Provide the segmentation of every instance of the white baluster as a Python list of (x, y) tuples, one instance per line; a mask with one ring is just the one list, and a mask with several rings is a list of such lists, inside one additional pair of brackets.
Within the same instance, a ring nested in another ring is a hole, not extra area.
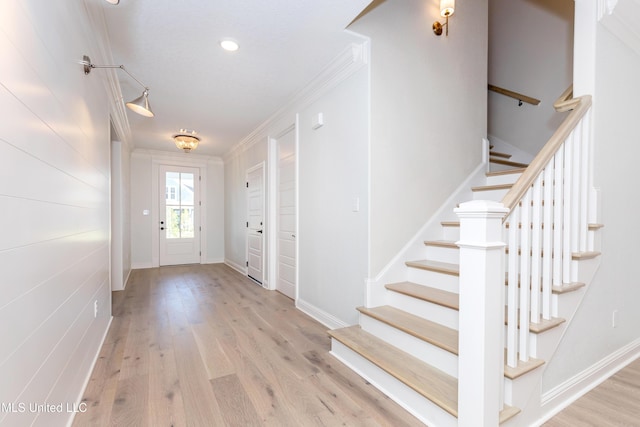
[(563, 251), (562, 240), (563, 221), (564, 217), (563, 213), (564, 209), (563, 198), (564, 152), (564, 145), (559, 150), (554, 157), (555, 161), (553, 207), (554, 218), (553, 239), (553, 285), (558, 286), (562, 286), (562, 255)]
[(520, 229), (520, 297), (519, 306), (520, 310), (519, 315), (519, 359), (522, 361), (528, 361), (529, 357), (529, 329), (530, 289), (532, 285), (530, 273), (530, 249), (531, 219), (530, 215), (531, 207), (531, 189), (529, 189), (522, 199), (522, 204), (521, 217), (520, 221), (522, 225)]
[(563, 283), (571, 283), (571, 263), (572, 259), (571, 248), (571, 225), (572, 211), (573, 207), (571, 203), (572, 201), (572, 176), (573, 167), (572, 163), (573, 141), (571, 134), (564, 143), (564, 160), (563, 199), (563, 221), (562, 254), (562, 279)]
[(542, 258), (542, 317), (547, 320), (551, 318), (550, 308), (551, 304), (552, 272), (553, 264), (553, 234), (554, 226), (553, 215), (554, 203), (553, 199), (554, 181), (554, 160), (552, 159), (544, 170), (544, 178), (545, 184), (544, 189), (543, 222), (544, 226), (543, 231), (543, 251), (544, 255)]
[(509, 367), (517, 367), (518, 339), (517, 319), (518, 299), (518, 257), (517, 253), (518, 249), (518, 226), (520, 219), (520, 208), (517, 204), (508, 219), (509, 223), (508, 238), (508, 278), (507, 301), (507, 363)]
[[(530, 321), (533, 323), (539, 323), (541, 310), (540, 303), (541, 292), (540, 288), (541, 284), (542, 232), (542, 190), (544, 173), (541, 173), (535, 181), (532, 191), (532, 210), (531, 253), (531, 300)], [(544, 255), (549, 256), (549, 254)]]

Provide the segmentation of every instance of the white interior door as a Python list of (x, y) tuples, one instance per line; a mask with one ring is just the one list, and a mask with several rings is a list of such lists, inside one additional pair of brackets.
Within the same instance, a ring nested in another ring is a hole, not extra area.
[(248, 276), (260, 284), (263, 282), (264, 267), (264, 165), (262, 164), (249, 170), (247, 174), (248, 207), (247, 236), (248, 257), (247, 260)]
[(277, 237), (277, 256), (276, 289), (292, 299), (296, 299), (296, 208), (296, 167), (295, 144), (295, 134), (293, 129), (278, 139), (278, 173), (277, 177), (278, 185), (278, 195), (277, 206), (278, 214)]
[(199, 185), (199, 168), (159, 165), (159, 230), (160, 234), (159, 243), (159, 261), (161, 266), (185, 264), (200, 263), (200, 208)]

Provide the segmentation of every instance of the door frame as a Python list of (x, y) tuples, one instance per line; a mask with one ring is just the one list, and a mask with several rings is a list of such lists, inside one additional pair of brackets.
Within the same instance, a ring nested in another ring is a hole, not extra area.
[[(257, 170), (262, 169), (262, 211), (263, 225), (262, 246), (261, 250), (262, 256), (262, 282), (260, 286), (270, 289), (270, 283), (268, 275), (267, 264), (266, 260), (268, 255), (266, 251), (267, 247), (267, 241), (270, 241), (270, 229), (264, 226), (264, 222), (269, 225), (271, 221), (268, 221), (266, 215), (267, 187), (266, 179), (267, 177), (266, 171), (267, 171), (266, 162), (262, 161), (246, 170), (245, 178), (245, 182), (249, 183), (249, 174)], [(249, 276), (248, 262), (249, 258), (249, 230), (248, 225), (245, 229), (245, 256), (246, 262), (245, 271), (245, 275)], [(247, 225), (248, 224), (249, 219), (249, 192), (247, 187), (246, 189), (245, 197), (246, 207), (245, 212)]]
[(152, 261), (153, 267), (160, 267), (159, 254), (160, 250), (159, 233), (159, 165), (198, 168), (200, 172), (200, 228), (200, 245), (201, 251), (200, 264), (204, 264), (207, 257), (206, 239), (202, 236), (206, 236), (207, 224), (207, 201), (206, 197), (207, 193), (206, 184), (207, 161), (203, 159), (188, 159), (167, 153), (163, 154), (154, 154), (152, 158), (151, 189), (152, 193), (151, 198), (151, 224), (149, 225), (151, 230), (151, 241)]
[(278, 139), (292, 131), (294, 132), (295, 146), (295, 187), (296, 209), (295, 207), (296, 219), (295, 225), (296, 231), (296, 243), (295, 247), (296, 259), (296, 269), (295, 278), (296, 282), (295, 293), (295, 300), (297, 300), (299, 293), (299, 225), (299, 115), (296, 113), (294, 122), (290, 124), (273, 136), (270, 136), (268, 140), (268, 158), (270, 167), (269, 170), (269, 196), (268, 200), (269, 212), (269, 217), (274, 219), (268, 222), (268, 231), (270, 236), (276, 236), (268, 241), (269, 253), (273, 255), (268, 257), (268, 267), (269, 285), (268, 289), (275, 290), (277, 282), (277, 271), (278, 255), (277, 240), (278, 203), (278, 178), (279, 160)]

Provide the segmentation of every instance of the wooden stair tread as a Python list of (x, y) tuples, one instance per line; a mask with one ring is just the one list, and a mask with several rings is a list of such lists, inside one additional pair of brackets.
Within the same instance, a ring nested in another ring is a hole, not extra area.
[(498, 171), (493, 171), (487, 172), (484, 174), (488, 177), (505, 175), (522, 173), (527, 169), (525, 168), (512, 168), (514, 169), (509, 169)]
[(330, 336), (334, 338), (409, 387), (424, 397), (433, 402), (453, 416), (457, 417), (458, 409), (458, 390), (456, 379), (408, 354), (364, 331), (358, 325), (337, 330), (329, 331)]
[[(537, 323), (529, 322), (529, 331), (532, 333), (538, 334), (554, 328), (567, 321), (563, 318), (552, 318), (550, 319), (542, 319)], [(505, 306), (505, 319), (504, 323), (507, 325), (508, 308)], [(519, 309), (518, 311), (517, 320), (518, 324), (518, 328), (520, 328), (520, 320)]]
[(390, 290), (396, 292), (401, 293), (408, 296), (426, 301), (459, 311), (459, 298), (458, 294), (438, 289), (409, 282), (401, 282), (399, 283), (387, 284), (385, 287)]
[(479, 186), (473, 187), (470, 189), (474, 192), (486, 191), (503, 190), (507, 190), (512, 188), (514, 184), (495, 184), (497, 185), (493, 185)]
[(528, 164), (517, 162), (512, 161), (505, 159), (490, 156), (490, 159), (489, 159), (491, 163), (499, 164), (509, 166), (516, 168), (524, 168), (528, 167)]
[(455, 241), (445, 240), (426, 240), (428, 241), (424, 241), (425, 246), (431, 246), (438, 247), (455, 249), (459, 249)]
[(601, 253), (596, 251), (592, 251), (590, 252), (578, 252), (572, 253), (572, 259), (575, 260), (583, 260), (592, 259), (597, 257), (601, 255)]
[(441, 226), (446, 227), (460, 227), (460, 221), (442, 221), (441, 224)]
[(591, 223), (589, 224), (588, 225), (588, 229), (592, 231), (599, 230), (599, 229), (604, 227), (604, 224), (596, 223)]
[[(358, 325), (329, 331), (329, 335), (361, 356), (438, 406), (453, 416), (458, 417), (458, 383), (457, 379), (427, 364), (361, 329)], [(500, 423), (507, 421), (519, 413), (521, 409), (505, 405), (500, 414)]]
[(358, 307), (359, 312), (375, 319), (415, 337), (456, 355), (458, 354), (458, 331), (390, 306), (381, 306), (372, 308)]
[(556, 294), (560, 294), (569, 293), (577, 290), (582, 288), (582, 287), (586, 286), (585, 283), (575, 282), (573, 283), (564, 284), (560, 286), (552, 286), (552, 293)]
[(450, 275), (459, 276), (459, 266), (456, 264), (427, 260), (420, 260), (416, 261), (409, 261), (405, 263), (408, 267), (411, 267), (425, 270), (437, 272)]
[(498, 152), (491, 150), (489, 154), (492, 156), (508, 159), (509, 159), (513, 156), (511, 154), (500, 152)]
[(511, 367), (506, 364), (506, 348), (505, 350), (505, 361), (504, 376), (509, 379), (513, 380), (525, 374), (534, 370), (543, 365), (546, 361), (539, 359), (531, 358), (526, 362), (518, 360), (518, 367)]

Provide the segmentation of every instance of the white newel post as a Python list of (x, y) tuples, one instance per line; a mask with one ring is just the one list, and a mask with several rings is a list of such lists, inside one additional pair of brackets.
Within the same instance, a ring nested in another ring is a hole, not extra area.
[(503, 406), (504, 340), (504, 305), (505, 281), (504, 264), (503, 219), (509, 211), (499, 202), (477, 200), (463, 203), (455, 211), (460, 219), (460, 241), (456, 243), (460, 246), (459, 307), (459, 342), (458, 425), (462, 427), (495, 427), (499, 425), (499, 413)]

